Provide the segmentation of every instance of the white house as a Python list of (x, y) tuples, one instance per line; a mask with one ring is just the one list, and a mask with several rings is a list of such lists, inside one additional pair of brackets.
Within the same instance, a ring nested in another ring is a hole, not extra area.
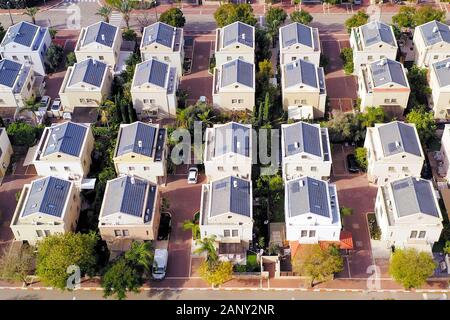
[(5, 128), (0, 128), (0, 179), (4, 177), (8, 168), (13, 151), (12, 146), (9, 139)]
[(442, 170), (442, 176), (443, 174), (449, 183), (450, 181), (450, 124), (445, 124), (445, 126), (442, 135), (441, 143), (441, 147), (440, 151), (442, 160), (442, 169), (438, 169), (439, 171)]
[(239, 58), (250, 63), (254, 64), (255, 48), (255, 28), (252, 26), (239, 21), (238, 21), (217, 29), (216, 30), (215, 53), (215, 60), (217, 67), (232, 60)]
[(430, 106), (433, 110), (435, 119), (444, 120), (450, 118), (450, 58), (433, 63), (430, 68), (429, 79), (429, 84), (432, 91), (431, 98)]
[(320, 128), (320, 124), (311, 124), (304, 122), (299, 122), (292, 124), (282, 124), (281, 131), (282, 137), (281, 141), (282, 161), (282, 171), (284, 180), (289, 180), (303, 176), (308, 176), (317, 179), (328, 180), (330, 176), (332, 162), (330, 145), (328, 132), (328, 128)]
[(250, 180), (252, 167), (252, 129), (250, 125), (232, 122), (225, 124), (216, 124), (211, 128), (207, 128), (205, 134), (204, 164), (205, 168), (205, 173), (210, 181), (216, 180), (228, 176), (235, 176)]
[(0, 45), (0, 53), (2, 58), (12, 60), (31, 67), (36, 74), (40, 76), (46, 76), (44, 61), (46, 60), (46, 53), (51, 44), (51, 37), (48, 28), (35, 25), (25, 21), (23, 21), (9, 27)]
[(283, 109), (287, 111), (289, 119), (314, 119), (323, 117), (325, 113), (327, 92), (326, 91), (325, 77), (323, 68), (309, 62), (300, 59), (283, 65), (281, 69), (281, 85)]
[(23, 64), (6, 59), (0, 60), (0, 109), (5, 108), (12, 108), (17, 110), (25, 106), (26, 101), (35, 96), (35, 93), (33, 89), (35, 81), (35, 77), (30, 67)]
[(252, 238), (253, 223), (252, 184), (251, 180), (246, 180), (236, 177), (227, 177), (202, 185), (202, 191), (199, 223), (200, 227), (201, 238), (210, 237), (214, 236), (216, 241), (217, 248), (219, 255), (222, 259), (229, 260), (241, 264), (245, 264), (246, 258), (246, 251)]
[(327, 182), (309, 177), (302, 177), (286, 182), (285, 187), (285, 210), (286, 232), (286, 240), (291, 241), (296, 241), (301, 244), (316, 244), (322, 241), (326, 241), (339, 242), (342, 225), (341, 223), (336, 186)]
[(415, 28), (414, 33), (413, 40), (415, 48), (415, 63), (420, 67), (428, 67), (434, 63), (444, 59), (450, 58), (450, 27), (442, 22), (436, 21), (431, 21)]
[(179, 79), (177, 73), (176, 68), (172, 67), (167, 63), (155, 59), (151, 59), (141, 63), (136, 66), (131, 88), (132, 103), (139, 119), (145, 119), (150, 117), (167, 118), (172, 118), (176, 117), (177, 99), (176, 94)]
[(372, 21), (364, 25), (354, 28), (352, 28), (350, 36), (350, 45), (353, 51), (354, 74), (358, 74), (361, 66), (366, 66), (375, 61), (386, 58), (393, 60), (396, 60), (398, 48), (397, 42), (393, 30), (392, 26), (386, 24), (380, 21)]
[(442, 221), (442, 216), (436, 196), (436, 192), (433, 187), (431, 181), (425, 180), (420, 178), (409, 177), (391, 182), (385, 186), (382, 186), (378, 188), (375, 206), (375, 211), (377, 223), (381, 230), (381, 240), (385, 242), (386, 248), (393, 246), (401, 248), (408, 248), (412, 247), (421, 250), (431, 252), (432, 245), (439, 240), (440, 235), (443, 228)]
[(369, 181), (378, 185), (383, 185), (391, 181), (409, 176), (420, 177), (425, 157), (421, 145), (417, 131), (414, 124), (410, 124), (396, 121), (385, 124), (375, 124), (375, 127), (367, 128), (364, 146), (367, 151), (367, 160), (368, 162), (367, 173)]
[(314, 28), (295, 22), (279, 28), (280, 57), (280, 63), (281, 65), (300, 59), (311, 62), (317, 66), (319, 66), (320, 62), (321, 48), (318, 29)]

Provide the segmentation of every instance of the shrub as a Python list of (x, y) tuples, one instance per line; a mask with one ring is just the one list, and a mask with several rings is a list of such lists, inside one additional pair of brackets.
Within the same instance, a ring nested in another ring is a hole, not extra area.
[(371, 238), (374, 240), (380, 240), (381, 238), (381, 230), (378, 225), (376, 219), (375, 214), (373, 213), (371, 213), (367, 215), (368, 223), (369, 230)]
[(353, 209), (348, 207), (342, 207), (341, 206), (340, 211), (341, 216), (349, 216), (353, 214)]
[(351, 48), (343, 48), (341, 51), (341, 58), (343, 61), (344, 66), (344, 70), (346, 74), (352, 74), (354, 70), (353, 56), (353, 52)]
[(66, 68), (67, 68), (74, 65), (77, 62), (75, 53), (73, 52), (69, 52), (66, 57), (66, 62), (65, 64)]
[(13, 145), (22, 146), (26, 146), (31, 147), (34, 143), (37, 137), (37, 129), (31, 125), (24, 122), (14, 122), (8, 126), (7, 131), (9, 137)]
[(368, 164), (367, 157), (367, 149), (362, 147), (359, 147), (355, 149), (355, 157), (359, 167), (366, 172)]

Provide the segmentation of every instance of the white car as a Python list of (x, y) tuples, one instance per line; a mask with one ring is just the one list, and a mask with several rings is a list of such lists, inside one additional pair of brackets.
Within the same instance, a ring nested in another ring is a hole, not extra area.
[(194, 167), (193, 167), (189, 169), (188, 178), (188, 184), (196, 184), (198, 179), (198, 169)]
[(152, 277), (156, 280), (161, 280), (165, 278), (168, 258), (168, 250), (166, 249), (155, 249), (155, 250), (152, 269)]

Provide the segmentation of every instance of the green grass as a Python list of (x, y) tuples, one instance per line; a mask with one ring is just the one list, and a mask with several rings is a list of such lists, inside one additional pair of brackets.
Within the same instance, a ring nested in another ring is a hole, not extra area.
[(247, 258), (246, 271), (249, 272), (256, 272), (260, 270), (259, 265), (257, 260), (257, 256), (255, 253), (251, 252), (247, 252)]

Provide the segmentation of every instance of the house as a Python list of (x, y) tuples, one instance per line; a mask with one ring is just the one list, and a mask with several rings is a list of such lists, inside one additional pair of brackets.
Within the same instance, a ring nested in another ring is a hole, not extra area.
[(158, 124), (148, 124), (141, 122), (135, 122), (131, 124), (121, 124), (119, 131), (113, 159), (115, 168), (118, 175), (126, 174), (136, 176), (147, 180), (156, 184), (160, 184), (165, 181), (167, 168), (167, 134), (165, 128), (160, 128)]
[(105, 63), (111, 67), (114, 70), (119, 58), (120, 50), (122, 42), (122, 36), (118, 27), (102, 21), (101, 21), (81, 29), (79, 37), (74, 51), (76, 56), (77, 61), (82, 61), (91, 58)]
[(420, 67), (429, 67), (435, 62), (449, 58), (450, 58), (450, 27), (442, 22), (436, 21), (431, 21), (415, 28), (414, 32), (413, 41), (415, 48), (415, 63)]
[(33, 88), (34, 87), (35, 77), (31, 67), (8, 59), (4, 59), (0, 61), (0, 109), (5, 108), (18, 109), (23, 107), (26, 105), (26, 101), (35, 96)]
[(252, 129), (251, 125), (232, 122), (225, 124), (216, 124), (211, 128), (207, 128), (205, 134), (204, 165), (206, 175), (210, 181), (220, 179), (229, 176), (234, 176), (250, 180), (252, 168)]
[(282, 124), (281, 128), (282, 140), (281, 138), (282, 164), (282, 172), (284, 180), (291, 180), (298, 177), (307, 176), (317, 179), (328, 180), (330, 176), (332, 162), (330, 145), (328, 132), (328, 128), (320, 128), (320, 124), (311, 124), (304, 122), (299, 122), (292, 124)]
[(281, 82), (283, 110), (288, 111), (288, 117), (292, 119), (314, 119), (323, 117), (325, 113), (326, 101), (326, 90), (325, 77), (323, 68), (304, 60), (300, 59), (293, 62), (290, 62), (282, 66)]
[(255, 28), (252, 26), (239, 21), (238, 21), (217, 29), (216, 30), (215, 53), (215, 62), (217, 66), (221, 65), (232, 60), (239, 58), (247, 62), (254, 64), (255, 48)]
[(81, 203), (79, 191), (75, 186), (75, 182), (51, 176), (37, 179), (28, 184), (24, 185), (10, 225), (12, 231), (16, 240), (21, 241), (25, 241), (32, 245), (50, 235), (72, 232), (75, 232), (79, 216)]
[(219, 66), (215, 68), (213, 83), (213, 107), (225, 111), (253, 111), (255, 103), (255, 73), (254, 64), (245, 61), (241, 59), (236, 59)]
[(0, 52), (2, 59), (8, 59), (25, 65), (32, 68), (32, 69), (37, 75), (42, 77), (46, 75), (45, 67), (45, 63), (47, 51), (51, 44), (51, 37), (48, 28), (35, 25), (25, 21), (23, 21), (9, 27), (0, 45)]
[(450, 118), (450, 58), (437, 62), (433, 63), (430, 69), (429, 83), (432, 91), (431, 97), (431, 101), (430, 105), (434, 112), (434, 116), (436, 119), (443, 120)]
[(318, 29), (314, 28), (295, 22), (279, 28), (280, 57), (280, 63), (281, 65), (301, 59), (312, 63), (319, 67), (320, 62), (321, 48)]
[(178, 86), (178, 79), (176, 68), (172, 67), (167, 63), (155, 59), (151, 59), (141, 63), (136, 66), (131, 88), (131, 93), (133, 105), (139, 119), (144, 119), (149, 117), (168, 118), (172, 118), (176, 117), (177, 100), (176, 93)]
[(157, 22), (144, 29), (140, 47), (142, 61), (154, 59), (170, 64), (170, 66), (176, 68), (178, 76), (181, 77), (183, 73), (184, 51), (184, 43), (183, 28), (176, 28), (161, 22)]
[(431, 252), (432, 245), (439, 240), (440, 235), (443, 228), (442, 221), (442, 216), (436, 196), (436, 192), (433, 188), (431, 181), (413, 177), (409, 177), (393, 181), (384, 186), (380, 186), (377, 193), (375, 207), (375, 214), (377, 223), (381, 231), (381, 239), (385, 244), (387, 249), (393, 246), (400, 248), (414, 248), (425, 251)]
[(7, 170), (10, 163), (10, 160), (13, 153), (13, 149), (7, 134), (7, 132), (5, 128), (0, 127), (0, 181), (5, 175)]
[(102, 239), (107, 242), (108, 248), (112, 251), (125, 251), (126, 241), (130, 245), (132, 240), (143, 241), (156, 240), (158, 235), (158, 231), (160, 219), (160, 197), (158, 187), (154, 184), (146, 180), (131, 176), (124, 175), (107, 182), (102, 205), (99, 216), (99, 230)]
[(391, 26), (380, 21), (372, 21), (364, 25), (354, 28), (352, 28), (350, 36), (350, 45), (353, 51), (354, 74), (358, 74), (361, 66), (366, 66), (375, 61), (386, 58), (396, 61), (398, 47), (392, 26)]
[(367, 173), (369, 182), (379, 185), (383, 185), (391, 181), (409, 176), (420, 177), (425, 157), (421, 145), (417, 131), (414, 124), (410, 124), (396, 121), (385, 124), (375, 124), (375, 127), (367, 128), (364, 146), (367, 151), (367, 162), (368, 160)]
[(94, 148), (94, 139), (91, 128), (88, 124), (83, 124), (70, 122), (66, 122), (61, 124), (56, 124), (50, 127), (45, 128), (38, 146), (33, 162), (38, 175), (43, 176), (53, 176), (64, 179), (80, 181), (87, 176), (91, 163), (91, 155)]
[(109, 96), (113, 78), (110, 68), (108, 68), (107, 64), (91, 58), (79, 62), (68, 68), (59, 92), (60, 99), (65, 112), (73, 112), (75, 108), (84, 108), (82, 107), (96, 108)]
[(450, 180), (450, 124), (445, 124), (444, 129), (442, 133), (441, 145), (440, 154), (440, 159), (438, 160), (442, 161), (442, 165), (438, 167), (438, 173), (446, 178), (447, 182), (449, 182)]
[(401, 116), (406, 108), (411, 90), (407, 78), (405, 69), (401, 63), (390, 59), (382, 59), (371, 63), (366, 67), (360, 67), (358, 79), (358, 95), (361, 100), (360, 108), (363, 113), (367, 107), (381, 107), (389, 114), (393, 116)]
[(327, 182), (305, 176), (286, 182), (285, 187), (285, 210), (286, 232), (286, 240), (297, 242), (301, 244), (316, 244), (322, 241), (326, 241), (339, 242), (342, 225), (341, 223), (336, 186)]
[(199, 221), (201, 238), (215, 237), (217, 250), (220, 258), (240, 264), (246, 264), (246, 252), (252, 239), (253, 226), (252, 181), (230, 176), (202, 185), (202, 189), (200, 215)]

